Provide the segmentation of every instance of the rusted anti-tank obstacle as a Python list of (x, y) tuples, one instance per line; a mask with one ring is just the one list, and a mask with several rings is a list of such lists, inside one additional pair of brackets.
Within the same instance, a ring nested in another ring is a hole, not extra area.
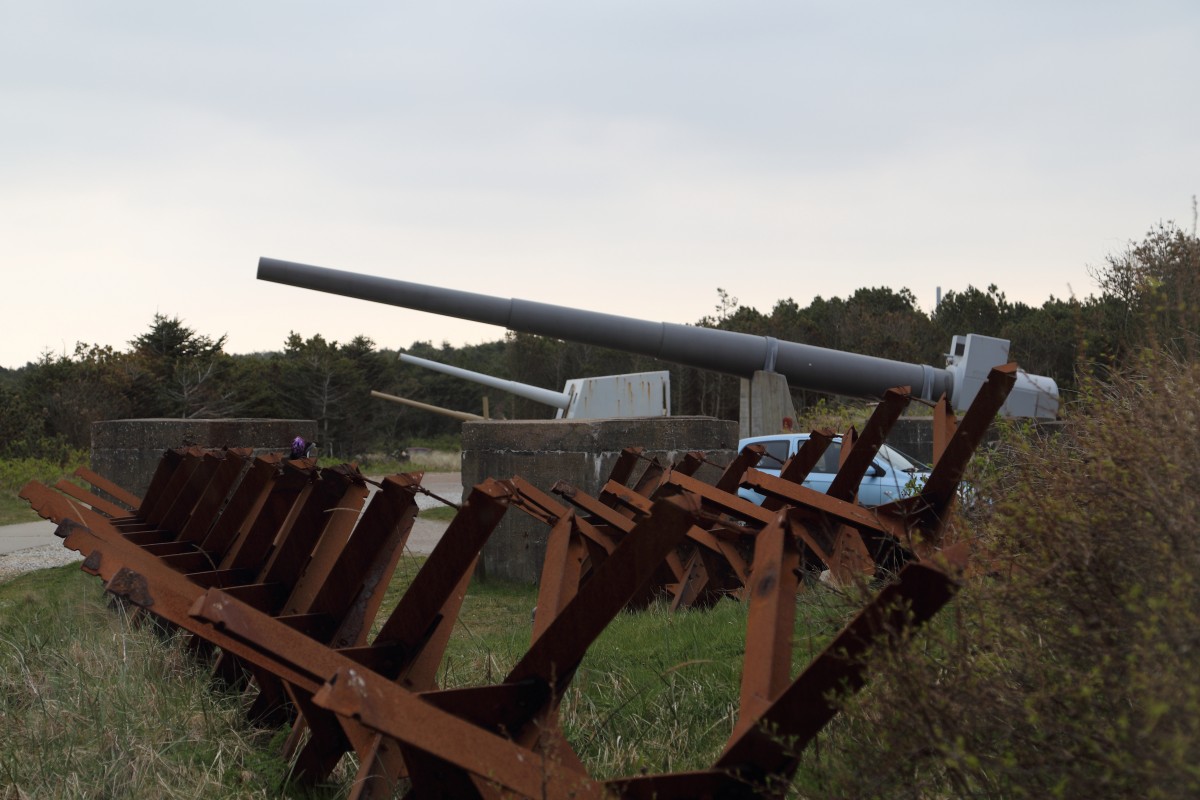
[[(45, 516), (59, 515), (66, 545), (86, 555), (84, 569), (103, 578), (109, 591), (186, 630), (250, 671), (262, 711), (293, 709), (301, 714), (288, 745), (299, 777), (314, 781), (328, 774), (345, 752), (356, 752), (360, 766), (352, 797), (391, 797), (402, 777), (411, 783), (413, 796), (640, 797), (777, 797), (785, 791), (801, 749), (834, 714), (831, 692), (861, 687), (863, 651), (893, 645), (947, 602), (956, 588), (961, 548), (945, 549), (944, 519), (966, 462), (1011, 383), (1012, 369), (994, 370), (979, 400), (957, 427), (943, 418), (936, 467), (919, 495), (869, 511), (853, 504), (849, 477), (826, 496), (798, 486), (804, 468), (785, 463), (781, 479), (748, 468), (762, 454), (746, 453), (712, 486), (696, 481), (691, 459), (673, 467), (654, 465), (630, 488), (637, 453), (622, 457), (612, 481), (595, 501), (561, 486), (558, 499), (521, 481), (487, 481), (475, 488), (372, 642), (365, 634), (415, 511), (413, 476), (390, 476), (355, 526), (331, 514), (322, 525), (312, 509), (351, 508), (359, 488), (354, 474), (316, 470), (315, 464), (245, 465), (232, 484), (219, 462), (200, 472), (207, 453), (175, 452), (130, 519), (111, 516), (47, 487), (28, 485), (24, 494)], [(557, 705), (591, 643), (620, 609), (667, 585), (700, 597), (716, 583), (691, 580), (687, 564), (733, 575), (749, 611), (738, 719), (722, 755), (705, 771), (648, 775), (603, 782), (591, 778), (557, 725)], [(516, 506), (551, 526), (530, 650), (499, 684), (439, 691), (433, 679), (480, 550), (508, 507)], [(805, 563), (830, 568), (853, 560), (858, 547), (868, 556), (872, 573), (888, 559), (900, 567), (896, 576), (806, 670), (790, 678), (793, 600)], [(842, 466), (852, 475), (881, 434), (869, 423), (860, 437), (844, 436)], [(771, 498), (760, 508), (732, 494), (740, 483)], [(193, 521), (221, 491), (226, 494), (215, 521)], [(199, 552), (218, 566), (203, 571), (181, 562)], [(264, 551), (252, 533), (269, 529), (278, 542)], [(224, 550), (204, 549), (220, 529)], [(255, 551), (255, 571), (236, 558)], [(247, 483), (255, 467), (271, 478)], [(816, 463), (808, 448), (793, 459)], [(220, 525), (231, 512), (239, 523)]]
[[(161, 567), (200, 590), (213, 586), (331, 646), (357, 646), (363, 644), (401, 554), (417, 510), (415, 497), (420, 475), (388, 476), (359, 517), (367, 492), (365, 480), (353, 467), (318, 469), (312, 460), (283, 461), (277, 456), (262, 456), (250, 463), (247, 451), (204, 451), (193, 449), (167, 452), (141, 506), (164, 510), (113, 518), (65, 494), (33, 481), (20, 492), (45, 519), (85, 527), (108, 542), (118, 542)], [(250, 714), (256, 719), (284, 721), (289, 700), (272, 674), (251, 671), (258, 693)], [(245, 673), (236, 653), (223, 649), (214, 669), (230, 685), (242, 685)]]
[[(790, 662), (790, 621), (785, 611), (793, 602), (796, 578), (786, 555), (794, 547), (797, 509), (786, 512), (764, 530), (764, 545), (756, 556), (739, 720), (721, 757), (709, 769), (691, 773), (644, 775), (600, 783), (590, 778), (559, 733), (554, 717), (558, 702), (588, 646), (644, 580), (654, 560), (679, 542), (700, 514), (697, 502), (684, 496), (660, 500), (574, 598), (538, 613), (551, 619), (502, 684), (446, 691), (416, 691), (388, 673), (411, 651), (395, 639), (359, 651), (331, 648), (217, 589), (202, 590), (122, 538), (102, 536), (68, 522), (62, 526), (67, 546), (87, 554), (85, 569), (103, 577), (109, 590), (199, 635), (281, 681), (308, 716), (311, 776), (330, 770), (343, 750), (356, 749), (363, 767), (353, 797), (390, 797), (402, 775), (412, 783), (414, 796), (484, 797), (497, 790), (523, 797), (618, 796), (672, 798), (707, 796), (756, 797), (778, 795), (785, 789), (801, 748), (836, 711), (828, 697), (835, 688), (860, 686), (862, 664), (855, 658), (868, 646), (893, 645), (908, 627), (921, 624), (949, 599), (956, 585), (950, 566), (936, 563), (911, 563), (831, 644), (808, 669), (789, 682), (785, 665)], [(495, 483), (459, 516), (474, 516), (474, 543), (482, 543), (512, 492)], [(388, 622), (406, 618), (405, 602), (429, 608), (427, 588), (416, 585), (439, 556), (436, 550)], [(452, 585), (457, 571), (430, 573), (429, 584)], [(444, 621), (436, 614), (412, 621), (414, 629), (427, 621), (437, 635)]]
[[(758, 532), (788, 505), (808, 508), (798, 534), (801, 570), (827, 573), (838, 584), (896, 569), (918, 555), (941, 547), (948, 508), (956, 496), (962, 473), (1011, 387), (1016, 368), (1011, 365), (994, 370), (960, 423), (942, 400), (934, 409), (935, 461), (930, 477), (915, 495), (869, 509), (855, 504), (856, 488), (894, 424), (912, 398), (903, 387), (888, 391), (859, 435), (852, 429), (842, 437), (839, 471), (825, 494), (803, 487), (802, 482), (833, 440), (833, 432), (815, 431), (797, 453), (782, 464), (779, 477), (753, 469), (764, 453), (753, 445), (731, 462), (713, 486), (693, 478), (699, 458), (694, 453), (672, 468), (652, 461), (634, 486), (624, 485), (632, 478), (641, 451), (631, 447), (618, 461), (607, 483), (595, 498), (562, 481), (551, 488), (557, 499), (519, 480), (521, 496), (515, 506), (552, 527), (550, 543), (566, 537), (553, 553), (572, 547), (584, 556), (580, 566), (569, 565), (583, 580), (594, 565), (602, 562), (657, 497), (685, 492), (701, 497), (704, 520), (689, 530), (687, 538), (660, 566), (654, 579), (637, 594), (632, 604), (639, 607), (658, 594), (669, 594), (672, 607), (709, 605), (721, 597), (743, 595)], [(746, 486), (766, 496), (761, 507), (736, 495), (738, 486)]]

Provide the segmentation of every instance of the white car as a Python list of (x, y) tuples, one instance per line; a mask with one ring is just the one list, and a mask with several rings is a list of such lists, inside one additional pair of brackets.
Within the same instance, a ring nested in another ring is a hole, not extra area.
[[(927, 466), (908, 457), (891, 447), (882, 445), (875, 457), (872, 466), (866, 471), (858, 488), (858, 502), (865, 506), (882, 505), (917, 492), (930, 474)], [(755, 469), (777, 476), (784, 461), (795, 454), (809, 438), (809, 434), (779, 434), (745, 438), (739, 441), (739, 452), (750, 444), (762, 445), (767, 451)], [(821, 492), (827, 491), (837, 471), (842, 438), (836, 435), (816, 465), (803, 482), (803, 486)], [(761, 505), (764, 495), (742, 487), (738, 495)]]

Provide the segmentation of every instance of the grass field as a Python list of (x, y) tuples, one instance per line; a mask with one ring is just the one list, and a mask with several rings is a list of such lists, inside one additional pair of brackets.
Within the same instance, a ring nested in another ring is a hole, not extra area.
[[(8, 797), (276, 797), (288, 769), (278, 755), (283, 732), (250, 727), (243, 721), (244, 699), (211, 690), (204, 663), (194, 660), (181, 636), (162, 636), (149, 626), (133, 625), (120, 608), (104, 600), (99, 581), (73, 566), (30, 573), (0, 586), (0, 784), (18, 790)], [(620, 615), (590, 650), (563, 702), (563, 727), (596, 777), (697, 767), (713, 760), (729, 733), (736, 704), (745, 619), (743, 605), (727, 600), (711, 610), (671, 614), (662, 608)], [(471, 586), (442, 667), (441, 682), (448, 687), (498, 681), (529, 646), (535, 587), (492, 582)], [(798, 628), (801, 657), (820, 641), (806, 642), (809, 628), (820, 638), (848, 611), (843, 604), (815, 599)], [(293, 786), (286, 796), (341, 797), (353, 765), (348, 758), (333, 784), (302, 792)], [(402, 564), (383, 608), (389, 608), (420, 565), (419, 559)]]

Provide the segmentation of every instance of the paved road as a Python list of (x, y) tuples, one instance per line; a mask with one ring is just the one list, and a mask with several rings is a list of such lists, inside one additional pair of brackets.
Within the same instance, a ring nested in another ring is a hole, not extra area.
[(51, 544), (61, 544), (61, 540), (54, 536), (56, 524), (43, 520), (13, 525), (0, 526), (0, 556), (19, 551)]
[[(448, 526), (447, 522), (424, 520), (418, 515), (406, 545), (406, 550), (419, 555), (429, 555)], [(422, 480), (422, 486), (439, 497), (456, 504), (461, 502), (463, 491), (461, 473), (427, 473)], [(419, 509), (429, 509), (439, 507), (444, 504), (429, 495), (419, 494), (417, 500)], [(372, 486), (372, 494), (377, 490)]]
[[(13, 525), (0, 526), (0, 563), (7, 555), (49, 546), (61, 547), (61, 540), (54, 535), (55, 525), (47, 520)], [(440, 539), (449, 523), (423, 520), (418, 517), (408, 541), (408, 550), (417, 554), (429, 554)], [(428, 473), (421, 482), (424, 487), (440, 497), (455, 503), (461, 502), (462, 488), (460, 473)], [(423, 509), (435, 508), (443, 504), (437, 500), (424, 494), (418, 496), (418, 506)]]

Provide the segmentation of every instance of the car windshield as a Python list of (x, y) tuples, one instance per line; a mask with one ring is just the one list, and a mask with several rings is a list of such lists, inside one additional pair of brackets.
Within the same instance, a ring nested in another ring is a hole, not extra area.
[(925, 471), (925, 467), (912, 461), (897, 451), (885, 445), (878, 451), (877, 457), (889, 463), (895, 470), (907, 472), (916, 471)]

